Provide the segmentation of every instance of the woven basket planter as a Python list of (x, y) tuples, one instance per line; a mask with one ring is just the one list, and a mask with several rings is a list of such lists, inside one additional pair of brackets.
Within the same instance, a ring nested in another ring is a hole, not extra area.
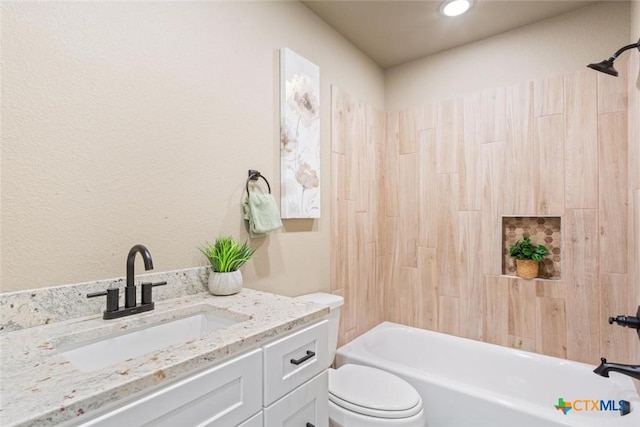
[(539, 262), (532, 260), (524, 260), (516, 259), (516, 274), (520, 277), (526, 279), (532, 279), (537, 277), (539, 272)]

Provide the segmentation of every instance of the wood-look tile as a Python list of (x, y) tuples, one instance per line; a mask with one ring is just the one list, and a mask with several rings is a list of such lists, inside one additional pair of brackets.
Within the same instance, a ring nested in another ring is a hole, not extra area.
[(598, 231), (597, 210), (589, 209), (587, 210), (568, 210), (565, 215), (565, 225), (563, 229), (563, 237), (565, 253), (565, 257), (569, 260), (566, 264), (566, 309), (568, 314), (566, 325), (566, 356), (571, 359), (587, 363), (594, 360), (598, 360), (599, 344), (600, 315), (598, 302), (600, 297), (598, 271)]
[(458, 168), (460, 179), (460, 197), (459, 206), (461, 210), (480, 210), (482, 201), (482, 163), (478, 161), (481, 157), (482, 124), (481, 103), (481, 98), (480, 94), (476, 94), (463, 97), (463, 136), (460, 140), (461, 145), (458, 149)]
[(564, 79), (565, 97), (565, 151), (564, 155), (565, 163), (565, 209), (574, 208), (598, 208), (598, 162), (597, 155), (598, 151), (597, 136), (597, 77), (593, 70), (587, 69), (573, 73), (566, 74)]
[(359, 269), (360, 264), (358, 259), (359, 245), (357, 235), (357, 231), (359, 222), (358, 219), (357, 202), (350, 200), (346, 202), (347, 208), (347, 225), (346, 229), (347, 235), (347, 246), (345, 262), (347, 266), (347, 280), (344, 286), (344, 293), (345, 303), (341, 315), (345, 317), (344, 331), (357, 328), (358, 295), (357, 290), (360, 283), (361, 277)]
[(332, 214), (331, 221), (331, 279), (330, 290), (342, 289), (348, 282), (346, 257), (348, 233), (347, 232), (347, 201), (345, 200), (343, 180), (345, 175), (345, 162), (343, 154), (331, 153), (333, 177), (332, 182), (332, 205), (331, 210)]
[(534, 115), (537, 117), (564, 113), (564, 79), (562, 75), (558, 75), (534, 81)]
[(534, 280), (536, 289), (536, 297), (544, 297), (560, 299), (565, 299), (566, 295), (566, 283), (558, 281), (542, 280)]
[(438, 190), (437, 235), (437, 246), (439, 255), (437, 259), (441, 295), (454, 297), (458, 297), (460, 292), (459, 273), (457, 262), (458, 244), (458, 195), (459, 183), (457, 174), (438, 174), (437, 180)]
[(564, 210), (564, 115), (550, 115), (536, 118), (534, 155), (532, 165), (534, 173), (534, 190), (535, 215), (562, 215)]
[(628, 242), (627, 211), (628, 203), (627, 148), (627, 117), (626, 112), (599, 115), (599, 191), (600, 195), (599, 206), (600, 238), (600, 266), (601, 272), (616, 273), (628, 273), (627, 257), (620, 255), (627, 253)]
[(603, 73), (596, 73), (597, 77), (598, 101), (598, 113), (601, 114), (617, 112), (627, 112), (628, 89), (627, 84), (628, 72), (629, 70), (626, 58), (616, 61), (615, 66), (619, 73), (617, 79)]
[(399, 322), (400, 307), (399, 300), (399, 292), (398, 288), (400, 283), (399, 274), (400, 266), (399, 251), (400, 221), (398, 217), (386, 217), (386, 226), (387, 266), (385, 286), (385, 298), (386, 318), (390, 321), (395, 322)]
[[(624, 274), (601, 274), (600, 278), (601, 286), (600, 315), (599, 319), (600, 327), (600, 352), (601, 356), (618, 363), (632, 363), (633, 361), (630, 357), (630, 340), (637, 338), (630, 329), (608, 324), (608, 318), (620, 315), (628, 315), (627, 309), (629, 297), (628, 275)], [(596, 364), (597, 360), (591, 363)]]
[(418, 246), (435, 248), (437, 244), (437, 211), (436, 207), (438, 202), (436, 163), (436, 132), (433, 128), (428, 130), (420, 131), (418, 135), (418, 182), (419, 186), (418, 191), (418, 217), (417, 242)]
[(457, 149), (463, 136), (462, 102), (458, 99), (441, 101), (438, 106), (438, 123), (436, 133), (437, 142), (436, 147), (436, 171), (439, 173), (453, 173), (457, 172), (458, 163), (457, 158)]
[(385, 114), (381, 111), (369, 104), (365, 104), (366, 118), (366, 124), (371, 127), (378, 128), (383, 128), (384, 126)]
[(485, 274), (498, 275), (502, 274), (502, 219), (503, 205), (505, 197), (505, 167), (507, 148), (507, 143), (482, 144), (482, 227), (481, 231), (482, 241), (483, 270)]
[(416, 152), (416, 136), (417, 132), (416, 127), (415, 111), (412, 109), (400, 111), (399, 116), (399, 154), (408, 154)]
[(360, 101), (354, 101), (352, 107), (350, 118), (348, 125), (348, 133), (345, 139), (345, 154), (347, 178), (345, 181), (346, 187), (346, 196), (348, 200), (359, 201), (364, 197), (362, 183), (361, 171), (365, 170), (364, 148), (366, 141), (366, 118), (365, 109)]
[(331, 151), (336, 153), (345, 154), (345, 137), (348, 135), (346, 130), (350, 120), (351, 98), (347, 93), (335, 85), (331, 85), (331, 92)]
[[(628, 89), (628, 112), (629, 176), (630, 193), (629, 198), (630, 206), (629, 213), (630, 217), (629, 222), (630, 235), (629, 248), (629, 273), (630, 295), (627, 312), (633, 314), (634, 308), (640, 305), (640, 173), (634, 173), (630, 171), (640, 171), (640, 121), (636, 119), (640, 114), (640, 51), (630, 51), (629, 58)], [(637, 363), (640, 359), (640, 340), (632, 340), (629, 347), (630, 359)], [(637, 389), (640, 393), (640, 381), (635, 381)]]
[[(635, 307), (640, 306), (640, 190), (635, 190), (632, 194), (632, 206), (630, 210), (633, 217), (632, 224), (633, 236), (635, 236), (632, 240), (630, 249), (630, 273), (629, 277), (630, 289), (630, 297), (628, 301), (627, 313), (633, 314)], [(636, 363), (640, 358), (640, 340), (631, 340), (630, 347), (630, 359)]]
[[(628, 88), (628, 131), (629, 153), (629, 160), (630, 170), (640, 171), (640, 121), (636, 119), (640, 116), (640, 51), (632, 51), (629, 57)], [(630, 189), (635, 190), (640, 189), (640, 173), (630, 174), (629, 181)]]
[(483, 337), (485, 342), (506, 346), (508, 343), (508, 310), (509, 292), (504, 279), (499, 276), (494, 276), (486, 275), (484, 283), (485, 290), (484, 327)]
[(507, 346), (513, 348), (525, 351), (532, 352), (536, 352), (536, 344), (534, 339), (520, 337), (508, 335), (507, 340)]
[(434, 248), (424, 248), (420, 247), (418, 250), (418, 267), (420, 290), (419, 301), (417, 301), (418, 306), (417, 327), (433, 330), (438, 330), (438, 323), (439, 295), (437, 265), (437, 250)]
[(439, 320), (438, 320), (440, 332), (453, 335), (459, 335), (459, 301), (457, 297), (441, 296), (439, 298)]
[(386, 146), (385, 169), (385, 208), (387, 216), (398, 216), (399, 214), (399, 131), (398, 127), (399, 117), (398, 113), (388, 113), (386, 123)]
[(506, 139), (506, 125), (505, 121), (506, 115), (506, 97), (504, 88), (498, 88), (494, 89), (486, 90), (481, 93), (480, 119), (481, 137), (479, 142), (484, 143), (503, 141)]
[(358, 303), (368, 309), (358, 311), (358, 329), (360, 333), (364, 333), (380, 322), (382, 317), (381, 312), (383, 309), (383, 302), (377, 290), (382, 287), (378, 286), (377, 276), (375, 248), (375, 244), (371, 242), (365, 244), (362, 270), (364, 277), (364, 289), (360, 296)]
[(400, 314), (399, 318), (401, 323), (410, 326), (417, 326), (418, 320), (419, 300), (419, 290), (420, 286), (419, 273), (417, 268), (400, 267), (398, 294)]
[(567, 358), (567, 347), (565, 331), (566, 320), (565, 301), (560, 299), (548, 298), (537, 298), (536, 303), (536, 352), (556, 357), (563, 358)]
[(419, 186), (417, 153), (410, 154), (400, 155), (399, 166), (400, 164), (400, 187), (403, 191), (399, 191), (401, 232), (400, 241), (400, 266), (417, 268), (417, 246), (419, 218), (418, 206), (419, 196), (418, 190)]
[(460, 289), (459, 294), (460, 324), (460, 335), (471, 339), (482, 340), (483, 334), (484, 285), (482, 265), (482, 240), (480, 232), (482, 220), (480, 211), (460, 211), (458, 215), (459, 227), (459, 233), (457, 246)]
[[(385, 161), (386, 155), (385, 143), (376, 145), (375, 150), (375, 178), (376, 200), (376, 207), (373, 220), (375, 220), (376, 228), (375, 232), (376, 254), (378, 256), (386, 254), (386, 249), (384, 244), (386, 233), (385, 220), (386, 216), (385, 195), (385, 187), (386, 165)], [(377, 130), (381, 135), (384, 143), (385, 131), (384, 127)]]
[(507, 88), (506, 95), (507, 139), (511, 152), (509, 158), (507, 180), (502, 184), (511, 188), (507, 191), (503, 213), (513, 215), (535, 215), (534, 198), (536, 181), (534, 174), (535, 165), (533, 164), (534, 152), (534, 130), (535, 126), (533, 112), (533, 82), (529, 82)]
[(536, 334), (535, 314), (536, 306), (536, 281), (513, 278), (508, 280), (507, 284), (509, 291), (509, 314), (508, 331), (509, 335), (535, 340)]

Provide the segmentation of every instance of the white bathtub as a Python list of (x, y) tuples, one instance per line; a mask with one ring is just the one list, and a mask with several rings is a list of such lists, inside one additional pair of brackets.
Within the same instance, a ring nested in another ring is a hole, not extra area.
[[(640, 399), (630, 378), (616, 373), (610, 373), (610, 378), (603, 378), (591, 372), (595, 366), (508, 348), (411, 327), (385, 322), (337, 350), (336, 362), (338, 367), (349, 362), (376, 367), (394, 373), (413, 385), (423, 398), (428, 427), (535, 427), (558, 426), (593, 427), (619, 426), (640, 427)], [(614, 401), (617, 409), (619, 400), (631, 401), (631, 412), (623, 417), (618, 410), (593, 410), (593, 404), (600, 408), (600, 403), (580, 402), (585, 401)], [(565, 414), (555, 408), (560, 397), (576, 406)]]

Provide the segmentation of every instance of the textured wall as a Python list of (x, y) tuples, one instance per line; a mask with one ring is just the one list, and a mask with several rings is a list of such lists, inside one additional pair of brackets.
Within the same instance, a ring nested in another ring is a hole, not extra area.
[(123, 276), (127, 251), (135, 243), (145, 243), (154, 257), (156, 272), (201, 265), (202, 259), (195, 246), (222, 234), (247, 237), (240, 213), (240, 202), (248, 168), (259, 169), (271, 182), (277, 198), (279, 189), (279, 78), (277, 49), (287, 46), (319, 65), (321, 72), (321, 159), (325, 179), (321, 220), (285, 221), (284, 230), (256, 243), (260, 247), (254, 259), (244, 269), (246, 286), (290, 295), (329, 289), (329, 192), (330, 82), (339, 84), (381, 109), (384, 103), (383, 72), (299, 2), (2, 2), (2, 194), (1, 291), (7, 291)]
[(500, 87), (555, 74), (582, 69), (588, 63), (600, 61), (628, 42), (630, 28), (629, 1), (605, 1), (495, 36), (385, 70), (386, 100), (387, 112), (423, 104), (426, 99), (434, 101), (470, 93), (492, 87)]

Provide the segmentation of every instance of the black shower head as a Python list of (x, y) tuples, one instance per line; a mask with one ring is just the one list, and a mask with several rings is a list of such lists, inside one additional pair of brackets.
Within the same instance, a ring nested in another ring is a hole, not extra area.
[(604, 73), (610, 75), (617, 77), (618, 73), (613, 64), (616, 58), (623, 52), (630, 49), (634, 48), (638, 48), (640, 51), (640, 39), (637, 43), (628, 45), (623, 47), (614, 53), (610, 58), (599, 63), (593, 63), (588, 65), (587, 67)]
[(588, 65), (589, 68), (617, 77), (619, 72), (613, 67), (614, 58), (610, 58), (599, 63), (593, 63)]

